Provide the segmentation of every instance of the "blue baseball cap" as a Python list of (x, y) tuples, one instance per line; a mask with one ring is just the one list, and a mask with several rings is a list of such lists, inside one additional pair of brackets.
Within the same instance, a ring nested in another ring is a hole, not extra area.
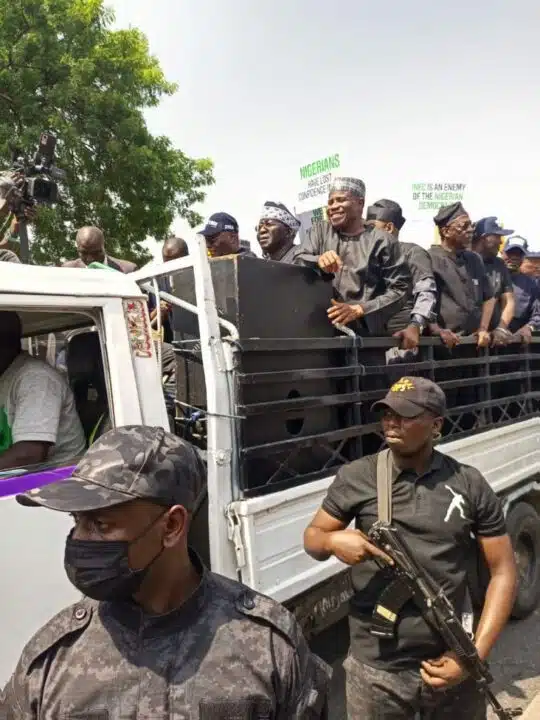
[(223, 212), (212, 214), (206, 224), (206, 226), (198, 233), (209, 239), (210, 238), (217, 235), (222, 232), (239, 232), (239, 227), (235, 218), (228, 214)]
[(503, 228), (498, 224), (496, 216), (492, 216), (483, 218), (478, 221), (475, 226), (475, 237), (479, 238), (486, 235), (508, 236), (513, 234), (514, 230), (506, 229)]
[(515, 235), (507, 239), (503, 247), (503, 252), (507, 252), (515, 249), (519, 249), (524, 255), (528, 254), (528, 241), (524, 238), (518, 235)]

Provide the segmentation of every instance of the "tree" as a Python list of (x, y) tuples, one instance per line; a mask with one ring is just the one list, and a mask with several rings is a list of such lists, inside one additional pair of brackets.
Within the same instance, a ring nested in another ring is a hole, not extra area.
[(146, 37), (138, 29), (112, 30), (113, 13), (104, 7), (103, 0), (0, 0), (0, 155), (8, 164), (14, 145), (33, 156), (41, 131), (48, 130), (58, 137), (56, 164), (67, 172), (67, 179), (62, 184), (62, 202), (54, 208), (40, 207), (35, 228), (34, 261), (51, 263), (75, 256), (74, 231), (82, 225), (95, 224), (105, 231), (108, 252), (136, 261), (146, 260), (146, 254), (139, 244), (149, 236), (160, 239), (165, 237), (176, 214), (186, 218), (192, 226), (203, 220), (191, 207), (204, 199), (204, 187), (214, 183), (210, 159), (192, 159), (174, 147), (167, 137), (151, 135), (146, 125), (142, 110), (158, 106), (161, 98), (173, 94), (177, 88), (166, 80), (156, 58), (150, 55)]

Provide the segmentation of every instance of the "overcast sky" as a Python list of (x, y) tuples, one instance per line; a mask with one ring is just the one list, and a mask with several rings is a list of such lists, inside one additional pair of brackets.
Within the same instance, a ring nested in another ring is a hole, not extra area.
[[(403, 238), (429, 245), (433, 236), (430, 212), (420, 211), (412, 196), (412, 183), (467, 183), (463, 202), (474, 218), (497, 214), (505, 225), (526, 236), (540, 250), (540, 239), (535, 237), (540, 196), (540, 3), (535, 0), (455, 0), (451, 4), (438, 0), (342, 0), (334, 5), (320, 0), (111, 0), (120, 27), (137, 26), (145, 33), (169, 80), (179, 83), (179, 92), (147, 116), (152, 131), (169, 135), (177, 146), (192, 156), (209, 156), (214, 160), (216, 181), (200, 211), (204, 215), (223, 210), (237, 216), (243, 238), (254, 240), (253, 228), (264, 200), (281, 200), (294, 207), (301, 187), (300, 166), (339, 152), (342, 171), (365, 179), (369, 202), (385, 196), (401, 203), (408, 219)], [(193, 233), (180, 221), (176, 229), (189, 237)]]

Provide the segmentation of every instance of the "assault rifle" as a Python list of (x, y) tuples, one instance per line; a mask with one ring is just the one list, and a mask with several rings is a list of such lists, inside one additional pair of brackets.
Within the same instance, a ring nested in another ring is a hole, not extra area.
[(377, 563), (389, 571), (395, 578), (381, 595), (373, 613), (373, 621), (371, 633), (379, 637), (390, 638), (394, 636), (395, 625), (399, 611), (408, 600), (412, 599), (420, 610), (425, 620), (435, 631), (439, 633), (447, 646), (456, 656), (461, 665), (475, 681), (500, 720), (509, 720), (522, 714), (522, 709), (507, 710), (501, 706), (489, 685), (493, 682), (493, 678), (487, 666), (480, 658), (473, 641), (458, 618), (452, 605), (442, 589), (416, 561), (408, 546), (395, 527), (387, 523), (378, 521), (373, 525), (368, 534), (370, 542), (389, 556), (395, 564), (390, 566), (377, 559)]

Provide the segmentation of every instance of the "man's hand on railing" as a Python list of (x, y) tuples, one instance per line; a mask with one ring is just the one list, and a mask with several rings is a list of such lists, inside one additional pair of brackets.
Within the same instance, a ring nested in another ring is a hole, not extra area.
[(529, 325), (525, 325), (516, 332), (515, 336), (520, 339), (523, 343), (528, 344), (532, 341), (532, 331)]
[(440, 337), (442, 341), (450, 350), (459, 344), (460, 340), (459, 336), (453, 332), (447, 329), (442, 328), (437, 324), (431, 324), (429, 327), (431, 335)]
[(414, 324), (408, 326), (405, 328), (394, 333), (392, 337), (400, 339), (400, 348), (403, 350), (413, 350), (417, 348), (420, 340), (420, 330), (419, 326)]
[(480, 329), (473, 334), (477, 339), (477, 347), (489, 347), (491, 340), (491, 336), (489, 332), (485, 330)]
[(513, 334), (505, 328), (500, 326), (493, 330), (492, 335), (492, 341), (491, 343), (493, 347), (501, 346), (505, 346), (512, 342), (514, 338)]

